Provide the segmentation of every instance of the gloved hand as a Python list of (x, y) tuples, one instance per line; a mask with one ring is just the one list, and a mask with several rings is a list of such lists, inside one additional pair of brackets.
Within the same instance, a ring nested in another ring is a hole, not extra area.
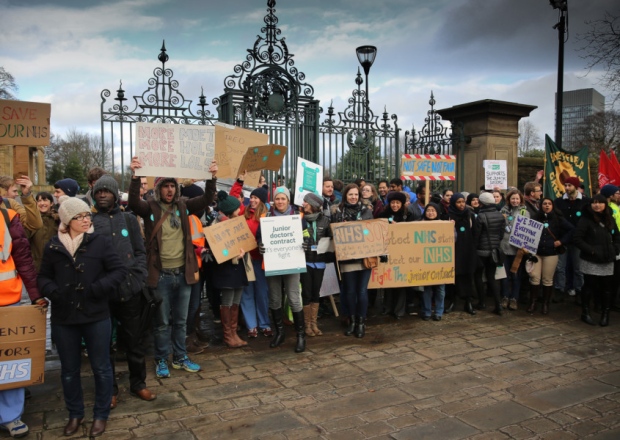
[(388, 255), (382, 255), (379, 257), (379, 261), (382, 263), (387, 263), (388, 261)]
[(261, 243), (259, 243), (258, 247), (260, 254), (264, 254), (266, 250), (264, 245), (261, 241)]

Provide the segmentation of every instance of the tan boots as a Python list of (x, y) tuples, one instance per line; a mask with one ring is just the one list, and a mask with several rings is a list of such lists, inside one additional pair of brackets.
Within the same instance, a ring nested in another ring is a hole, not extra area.
[(323, 334), (317, 325), (317, 320), (319, 305), (319, 303), (311, 303), (308, 305), (303, 307), (304, 316), (305, 324), (305, 330), (306, 336), (320, 336)]
[(247, 342), (242, 340), (237, 334), (237, 330), (239, 307), (237, 304), (230, 306), (220, 306), (220, 311), (224, 336), (224, 341), (227, 346), (231, 348), (239, 348), (247, 345)]

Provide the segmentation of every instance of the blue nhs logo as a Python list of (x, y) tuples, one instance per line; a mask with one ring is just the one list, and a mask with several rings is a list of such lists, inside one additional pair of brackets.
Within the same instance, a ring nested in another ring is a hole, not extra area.
[(0, 362), (0, 383), (5, 384), (24, 381), (31, 379), (32, 363), (32, 359), (24, 359)]

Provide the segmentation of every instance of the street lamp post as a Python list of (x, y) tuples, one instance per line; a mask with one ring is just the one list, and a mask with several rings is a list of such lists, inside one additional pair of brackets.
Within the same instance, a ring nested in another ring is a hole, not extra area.
[[(357, 57), (359, 62), (363, 68), (365, 75), (365, 139), (368, 144), (370, 142), (369, 123), (370, 125), (369, 106), (369, 90), (368, 75), (376, 57), (377, 50), (376, 46), (367, 45), (356, 48)], [(370, 151), (366, 156), (366, 173), (368, 174), (370, 170)]]
[(556, 104), (555, 139), (555, 142), (558, 148), (562, 148), (562, 128), (563, 106), (563, 83), (564, 61), (564, 43), (566, 30), (567, 14), (567, 0), (549, 0), (550, 4), (554, 9), (558, 9), (560, 14), (559, 21), (552, 28), (558, 30), (559, 47), (558, 58), (558, 72), (557, 81)]

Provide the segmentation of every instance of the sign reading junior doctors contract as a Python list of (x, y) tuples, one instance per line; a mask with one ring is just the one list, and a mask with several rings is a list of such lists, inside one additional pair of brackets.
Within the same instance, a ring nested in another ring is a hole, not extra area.
[(215, 155), (215, 128), (211, 126), (143, 123), (139, 122), (136, 126), (135, 142), (137, 155), (142, 165), (138, 172), (140, 176), (155, 176), (178, 177), (202, 180), (212, 178), (208, 170)]
[(266, 276), (281, 275), (306, 272), (306, 267), (305, 254), (302, 247), (303, 239), (303, 235), (300, 215), (288, 215), (284, 216), (278, 216), (261, 218), (260, 223), (262, 242), (265, 247), (264, 262)]

